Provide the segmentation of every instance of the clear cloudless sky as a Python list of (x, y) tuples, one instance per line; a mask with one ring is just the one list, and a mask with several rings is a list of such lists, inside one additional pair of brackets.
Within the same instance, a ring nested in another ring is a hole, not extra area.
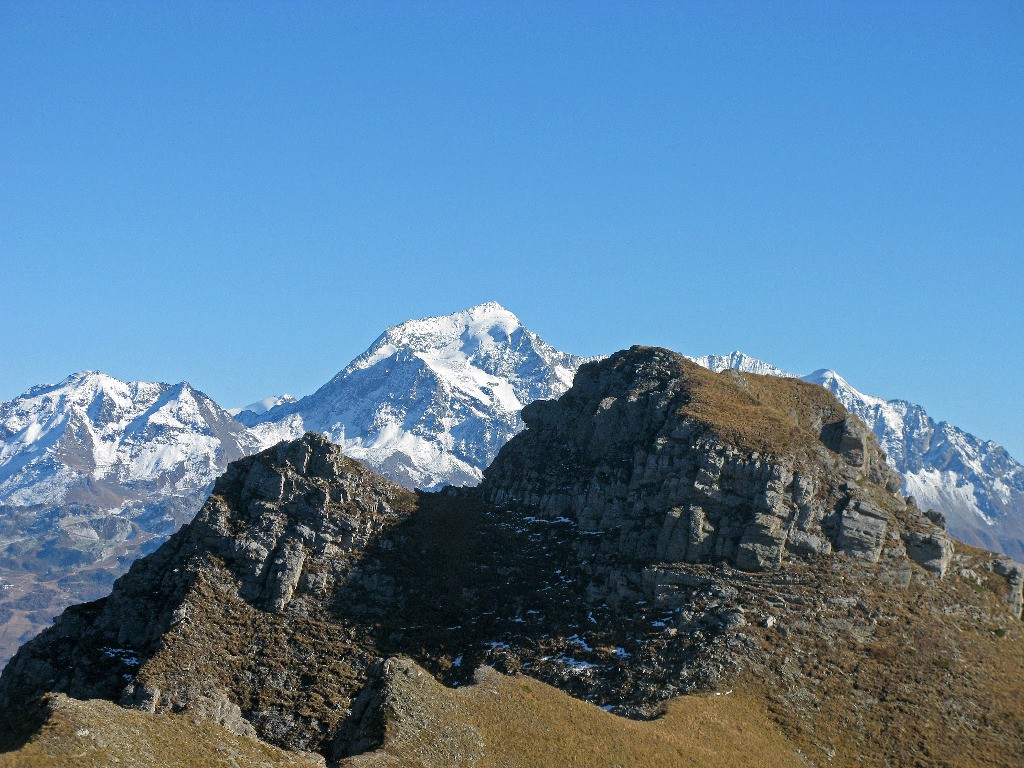
[(60, 2), (5, 0), (0, 5), (0, 400), (81, 369), (99, 369), (123, 379), (189, 381), (228, 407), (271, 394), (312, 392), (393, 323), (497, 299), (554, 346), (581, 354), (604, 354), (635, 343), (663, 345), (692, 355), (742, 350), (794, 372), (833, 367), (863, 392), (908, 399), (1024, 458), (1024, 4), (1017, 2), (472, 2)]

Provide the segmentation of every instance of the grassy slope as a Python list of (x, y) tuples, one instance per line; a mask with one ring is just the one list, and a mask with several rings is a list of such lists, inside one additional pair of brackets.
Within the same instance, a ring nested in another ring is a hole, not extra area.
[(254, 739), (232, 733), (209, 721), (196, 722), (184, 716), (172, 715), (152, 715), (123, 709), (109, 702), (96, 700), (84, 702), (57, 695), (48, 698), (48, 714), (41, 730), (29, 743), (17, 751), (0, 755), (0, 768), (105, 768), (109, 766), (131, 766), (135, 768), (203, 768), (215, 766), (231, 766), (235, 768), (316, 768), (325, 766), (322, 758), (286, 752)]
[[(780, 628), (749, 627), (765, 652), (759, 658), (772, 660), (766, 665), (758, 661), (743, 677), (761, 686), (773, 717), (793, 743), (816, 765), (859, 766), (915, 765), (948, 768), (955, 766), (1024, 766), (1024, 625), (1006, 610), (1006, 581), (980, 565), (990, 560), (990, 554), (958, 543), (956, 567), (970, 567), (983, 578), (978, 586), (952, 572), (942, 581), (918, 574), (907, 589), (893, 589), (880, 580), (870, 581), (871, 567), (850, 563), (849, 579), (863, 585), (854, 591), (859, 604), (843, 609), (841, 591), (818, 590), (820, 600), (805, 592)], [(870, 632), (860, 622), (845, 636), (843, 611), (871, 616)], [(821, 585), (821, 577), (808, 583)]]
[[(446, 688), (412, 664), (419, 678), (414, 692), (405, 685), (390, 709), (387, 744), (381, 749), (346, 761), (347, 768), (439, 768), (459, 764), (488, 768), (536, 768), (558, 766), (588, 768), (656, 768), (663, 766), (702, 768), (801, 765), (794, 747), (771, 721), (760, 698), (742, 692), (720, 696), (685, 697), (671, 703), (665, 716), (653, 722), (638, 722), (614, 716), (531, 678), (503, 676), (485, 669), (476, 685), (458, 689)], [(0, 768), (94, 768), (125, 764), (141, 768), (197, 768), (209, 766), (304, 768), (324, 765), (317, 757), (284, 752), (256, 740), (233, 734), (208, 721), (196, 722), (184, 716), (147, 714), (126, 710), (104, 701), (81, 702), (58, 695), (50, 698), (50, 712), (41, 731), (22, 750), (0, 755)]]
[(689, 696), (672, 701), (663, 717), (646, 723), (618, 717), (531, 678), (505, 676), (483, 668), (475, 685), (458, 689), (446, 689), (417, 667), (410, 667), (417, 679), (412, 686), (406, 680), (389, 711), (386, 742), (380, 750), (348, 760), (346, 768), (389, 768), (393, 766), (431, 768), (454, 765), (457, 754), (465, 764), (486, 768), (540, 768), (551, 766), (590, 768), (657, 768), (661, 766), (704, 768), (802, 765), (793, 746), (770, 719), (762, 699), (743, 691), (719, 696)]

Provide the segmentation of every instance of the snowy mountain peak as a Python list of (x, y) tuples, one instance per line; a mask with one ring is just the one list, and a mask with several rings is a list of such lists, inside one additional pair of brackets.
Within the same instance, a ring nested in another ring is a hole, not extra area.
[(498, 329), (507, 335), (524, 326), (515, 314), (496, 302), (487, 302), (450, 314), (409, 320), (389, 328), (384, 335), (395, 340), (404, 339), (411, 344), (425, 342), (432, 339), (436, 341), (449, 338), (453, 332), (460, 333), (469, 333), (474, 336), (487, 333), (492, 329)]
[(297, 400), (293, 395), (286, 393), (284, 394), (271, 396), (258, 400), (243, 407), (227, 409), (228, 413), (238, 418), (243, 414), (250, 414), (256, 416), (263, 414), (275, 407), (296, 402)]
[(202, 489), (228, 462), (256, 446), (255, 440), (211, 399), (184, 382), (174, 385), (141, 381), (125, 382), (96, 370), (72, 374), (58, 384), (34, 387), (11, 401), (0, 404), (0, 503), (24, 505), (41, 503), (60, 504), (70, 500), (107, 505), (119, 499), (141, 497), (146, 491), (175, 492)]
[(687, 357), (692, 361), (717, 373), (730, 369), (755, 374), (792, 378), (796, 378), (797, 376), (756, 358), (750, 356), (740, 351), (734, 351), (726, 355), (709, 355), (701, 357)]
[[(879, 412), (889, 409), (891, 412), (900, 403), (899, 414), (895, 417), (898, 422), (903, 420), (902, 414), (911, 403), (905, 403), (901, 400), (889, 400), (862, 392), (833, 370), (822, 367), (812, 374), (801, 377), (804, 381), (823, 387), (835, 395), (844, 406), (862, 419), (868, 421), (861, 412), (869, 408)], [(894, 422), (890, 427), (890, 431), (899, 431)], [(883, 439), (881, 432), (878, 438)], [(890, 423), (894, 418), (890, 417)]]
[(569, 387), (583, 359), (556, 350), (523, 326), (516, 315), (493, 301), (451, 314), (408, 321), (389, 328), (364, 352), (315, 393), (293, 404), (275, 407), (251, 423), (266, 442), (294, 437), (308, 430), (321, 432), (344, 447), (347, 454), (365, 461), (398, 482), (417, 487), (475, 483), (498, 449), (523, 426), (518, 412), (530, 401), (558, 397)]
[(511, 343), (515, 333), (526, 332), (516, 315), (495, 302), (488, 302), (448, 315), (411, 320), (388, 328), (369, 349), (338, 374), (337, 379), (357, 370), (369, 367), (394, 354), (396, 350), (403, 349), (437, 358), (472, 357), (484, 350), (493, 349), (495, 345)]
[(837, 388), (846, 389), (852, 391), (857, 391), (840, 375), (836, 371), (829, 369), (819, 369), (801, 378), (805, 381), (816, 383), (830, 389)]
[(133, 387), (142, 386), (152, 386), (159, 387), (164, 385), (146, 382), (125, 382), (103, 372), (90, 370), (71, 374), (57, 384), (51, 385), (44, 385), (30, 389), (26, 395), (38, 392), (46, 392), (68, 398), (74, 402), (81, 402), (85, 399), (102, 394), (113, 396), (128, 397)]

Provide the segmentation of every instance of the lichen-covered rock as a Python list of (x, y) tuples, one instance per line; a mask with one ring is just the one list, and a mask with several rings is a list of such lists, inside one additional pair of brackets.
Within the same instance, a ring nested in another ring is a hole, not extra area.
[(995, 572), (1007, 579), (1009, 588), (1007, 599), (1014, 615), (1018, 618), (1024, 617), (1024, 565), (1002, 557), (994, 559), (993, 567)]
[(878, 562), (885, 540), (889, 517), (883, 510), (869, 503), (857, 502), (842, 512), (836, 548), (839, 552), (863, 559), (873, 563)]

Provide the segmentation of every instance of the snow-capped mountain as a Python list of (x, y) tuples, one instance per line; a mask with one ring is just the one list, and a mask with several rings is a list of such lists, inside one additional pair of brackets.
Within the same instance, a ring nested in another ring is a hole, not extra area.
[(276, 396), (270, 396), (254, 402), (244, 407), (227, 409), (227, 412), (244, 424), (255, 423), (256, 418), (263, 415), (272, 408), (282, 405), (296, 402), (296, 398), (290, 394), (286, 394)]
[(686, 357), (690, 360), (717, 373), (731, 369), (738, 370), (743, 372), (789, 378), (797, 378), (799, 377), (770, 364), (747, 355), (739, 351), (735, 351), (727, 355), (709, 355), (701, 357)]
[(582, 358), (557, 351), (524, 326), (513, 313), (491, 301), (451, 315), (409, 321), (388, 329), (364, 352), (316, 392), (293, 403), (280, 405), (253, 420), (254, 432), (266, 443), (293, 438), (307, 431), (319, 431), (343, 447), (347, 454), (363, 461), (398, 482), (411, 487), (433, 488), (448, 484), (475, 484), (498, 450), (522, 427), (521, 408), (532, 400), (559, 397), (570, 385)]
[(946, 422), (935, 422), (921, 406), (901, 400), (885, 400), (859, 392), (834, 371), (820, 370), (802, 378), (828, 388), (851, 411), (860, 417), (876, 434), (891, 463), (905, 478), (904, 493), (914, 496), (921, 508), (935, 508), (946, 515), (951, 532), (965, 542), (1003, 551), (1019, 559), (1024, 559), (1024, 467), (1012, 458), (1006, 450), (994, 442), (982, 440)]
[(208, 397), (185, 383), (173, 385), (147, 382), (123, 382), (105, 374), (91, 371), (74, 374), (58, 384), (38, 386), (0, 406), (0, 503), (15, 505), (78, 503), (108, 506), (130, 498), (176, 495), (204, 488), (224, 469), (229, 462), (255, 450), (258, 445), (246, 429)]
[(799, 377), (739, 352), (724, 356), (689, 358), (717, 372), (730, 368), (747, 372), (797, 378), (823, 386), (833, 392), (848, 410), (859, 416), (876, 435), (892, 466), (904, 476), (904, 494), (914, 496), (920, 508), (935, 508), (946, 515), (949, 529), (957, 538), (969, 543), (1000, 551), (1024, 560), (1024, 467), (996, 443), (980, 439), (946, 422), (935, 422), (921, 406), (901, 400), (886, 400), (860, 392), (834, 371), (825, 369)]

